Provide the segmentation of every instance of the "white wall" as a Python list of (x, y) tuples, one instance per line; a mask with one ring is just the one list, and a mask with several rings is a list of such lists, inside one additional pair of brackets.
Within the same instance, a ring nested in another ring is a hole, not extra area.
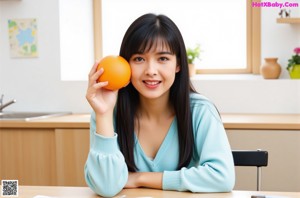
[[(281, 64), (283, 70), (282, 71), (280, 78), (288, 78), (289, 76), (287, 70), (285, 69), (287, 65), (287, 60), (294, 54), (293, 49), (296, 47), (300, 47), (300, 24), (295, 25), (285, 24), (276, 24), (276, 18), (278, 18), (279, 8), (262, 8), (262, 23), (261, 21), (262, 35), (261, 39), (262, 41), (262, 59), (266, 57), (279, 57), (278, 63)], [(292, 11), (291, 14), (294, 17), (300, 17), (300, 7), (296, 8), (286, 8)], [(300, 5), (300, 0), (292, 1), (296, 2)]]
[[(86, 82), (62, 82), (60, 79), (60, 59), (59, 16), (59, 4), (58, 0), (24, 0), (20, 1), (0, 1), (0, 93), (5, 94), (5, 101), (14, 98), (19, 101), (5, 110), (33, 111), (71, 111), (76, 113), (81, 112), (90, 112), (90, 108), (85, 99)], [(276, 80), (264, 80), (259, 77), (255, 79), (197, 80), (193, 81), (198, 91), (204, 94), (213, 100), (221, 112), (265, 113), (300, 113), (300, 80), (290, 80), (286, 79)], [(279, 57), (279, 63), (285, 65), (292, 52), (293, 48), (300, 45), (300, 25), (284, 25), (275, 23), (277, 16), (278, 10), (274, 8), (262, 8), (262, 57), (273, 56)], [(7, 26), (7, 20), (11, 18), (37, 18), (38, 28), (38, 45), (39, 57), (31, 59), (10, 59)], [(284, 65), (281, 78), (289, 78)]]
[[(60, 49), (59, 26), (59, 0), (24, 0), (20, 1), (0, 1), (0, 89), (0, 93), (5, 94), (5, 101), (13, 98), (17, 99), (18, 102), (5, 110), (36, 111), (61, 111), (84, 112), (90, 112), (89, 107), (85, 99), (86, 82), (62, 82), (60, 79)], [(10, 58), (8, 38), (7, 20), (11, 18), (37, 18), (38, 34), (38, 46), (39, 58), (15, 59)]]
[(259, 75), (259, 79), (233, 80), (226, 80), (198, 79), (192, 81), (196, 89), (201, 93), (209, 97), (215, 104), (218, 108), (220, 112), (233, 113), (296, 113), (300, 114), (300, 80), (295, 81), (295, 80), (284, 79), (276, 80), (264, 80)]

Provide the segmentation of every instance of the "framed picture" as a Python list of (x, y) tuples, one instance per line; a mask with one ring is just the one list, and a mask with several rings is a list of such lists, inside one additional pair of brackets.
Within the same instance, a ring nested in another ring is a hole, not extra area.
[(37, 38), (37, 20), (35, 19), (9, 19), (8, 22), (9, 39), (10, 47), (10, 54), (12, 58), (19, 58), (30, 57), (28, 58), (34, 57), (38, 57)]

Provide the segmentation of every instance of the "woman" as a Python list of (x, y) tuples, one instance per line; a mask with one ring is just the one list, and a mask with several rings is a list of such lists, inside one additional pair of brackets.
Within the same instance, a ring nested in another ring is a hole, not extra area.
[(89, 84), (86, 97), (94, 111), (91, 116), (90, 139), (90, 150), (85, 168), (85, 176), (87, 184), (98, 194), (104, 196), (114, 196), (124, 188), (134, 188), (143, 187), (170, 190), (200, 192), (226, 192), (232, 190), (234, 183), (234, 166), (231, 151), (225, 131), (217, 110), (211, 102), (196, 92), (191, 85), (188, 74), (188, 65), (184, 41), (178, 28), (171, 19), (163, 15), (145, 14), (134, 21), (128, 29), (123, 39), (120, 50), (120, 55), (128, 61), (132, 69), (131, 81), (127, 86), (117, 91), (110, 91), (103, 88), (110, 82), (96, 82), (103, 72), (103, 68), (96, 72), (97, 62), (93, 67), (89, 75)]

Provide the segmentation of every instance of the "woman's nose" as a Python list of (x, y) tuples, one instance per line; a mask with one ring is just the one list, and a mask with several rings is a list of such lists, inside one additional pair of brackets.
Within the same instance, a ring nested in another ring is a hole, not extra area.
[(151, 75), (149, 76), (157, 75), (157, 68), (156, 64), (152, 61), (148, 62), (145, 72), (146, 75)]

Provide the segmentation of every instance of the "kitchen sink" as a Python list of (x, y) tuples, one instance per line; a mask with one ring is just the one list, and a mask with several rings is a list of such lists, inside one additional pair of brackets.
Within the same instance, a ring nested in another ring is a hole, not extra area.
[(27, 121), (35, 119), (40, 119), (52, 117), (66, 115), (71, 114), (71, 112), (0, 112), (0, 120), (23, 120)]

